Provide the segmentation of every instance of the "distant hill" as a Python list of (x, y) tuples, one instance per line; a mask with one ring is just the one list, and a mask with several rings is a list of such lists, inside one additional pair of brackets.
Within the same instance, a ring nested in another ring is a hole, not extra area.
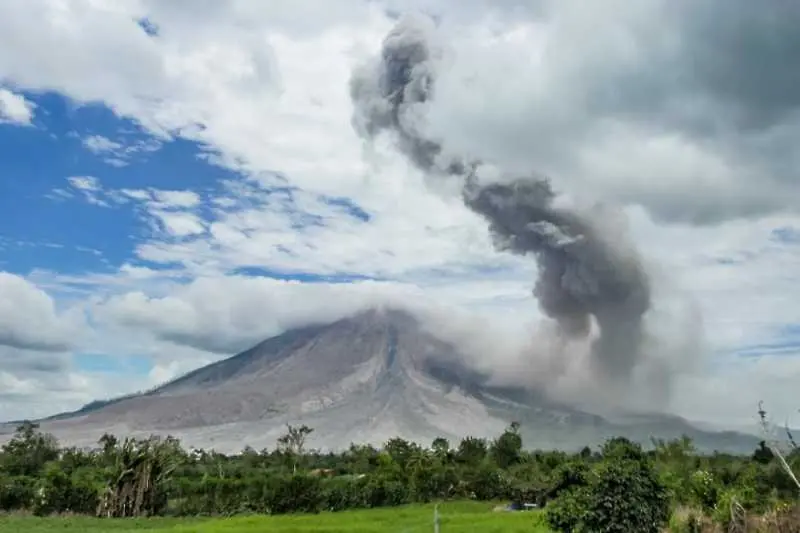
[(43, 429), (55, 433), (63, 443), (78, 445), (93, 445), (102, 433), (135, 434), (168, 433), (180, 438), (187, 445), (233, 452), (247, 445), (255, 448), (272, 447), (287, 423), (304, 423), (316, 429), (309, 444), (326, 449), (347, 447), (351, 442), (382, 443), (395, 435), (427, 443), (437, 436), (458, 439), (466, 435), (494, 437), (512, 420), (520, 421), (527, 447), (572, 449), (599, 444), (610, 436), (625, 436), (647, 445), (655, 438), (670, 439), (686, 433), (700, 449), (749, 453), (758, 443), (757, 437), (740, 433), (703, 430), (678, 417), (663, 415), (639, 416), (621, 423), (555, 403), (524, 389), (491, 387), (487, 377), (465, 366), (463, 357), (452, 345), (434, 337), (408, 312), (381, 308), (331, 323), (299, 328), (267, 340), (235, 356), (198, 369), (150, 391), (108, 401), (93, 402), (76, 411), (41, 420)]

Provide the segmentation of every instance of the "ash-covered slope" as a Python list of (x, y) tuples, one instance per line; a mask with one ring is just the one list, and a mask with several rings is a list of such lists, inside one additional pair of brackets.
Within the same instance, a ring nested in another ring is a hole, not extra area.
[(489, 387), (485, 377), (469, 369), (456, 349), (425, 331), (414, 317), (401, 310), (374, 310), (329, 324), (304, 327), (279, 335), (233, 357), (199, 369), (147, 393), (95, 404), (42, 422), (43, 429), (54, 433), (66, 444), (93, 445), (102, 433), (131, 434), (169, 433), (182, 439), (186, 445), (232, 451), (248, 445), (255, 448), (272, 447), (287, 423), (304, 423), (316, 429), (309, 444), (323, 448), (341, 448), (353, 442), (381, 443), (395, 435), (427, 443), (437, 436), (457, 439), (467, 435), (494, 437), (512, 420), (521, 421), (528, 447), (573, 448), (597, 444), (609, 436), (623, 435), (648, 444), (651, 437), (673, 438), (685, 433), (693, 437), (702, 448), (749, 451), (755, 446), (755, 437), (700, 431), (679, 418), (655, 415), (631, 424), (614, 424), (601, 417), (554, 404), (529, 391)]

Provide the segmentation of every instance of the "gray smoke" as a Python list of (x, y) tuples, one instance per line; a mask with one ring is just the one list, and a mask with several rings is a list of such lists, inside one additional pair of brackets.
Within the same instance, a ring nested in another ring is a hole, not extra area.
[(488, 221), (496, 248), (518, 254), (532, 254), (538, 262), (539, 276), (533, 291), (542, 310), (558, 323), (561, 334), (569, 339), (585, 338), (590, 333), (593, 316), (600, 333), (592, 346), (592, 364), (602, 376), (613, 381), (626, 380), (643, 356), (643, 317), (651, 305), (650, 279), (634, 252), (623, 245), (617, 235), (611, 234), (590, 214), (554, 205), (556, 196), (548, 180), (539, 177), (506, 179), (501, 183), (479, 184), (478, 174), (486, 165), (477, 158), (458, 158), (445, 155), (442, 143), (426, 136), (422, 130), (427, 105), (434, 99), (436, 70), (440, 59), (439, 49), (434, 45), (435, 29), (430, 19), (406, 16), (393, 28), (384, 40), (380, 57), (356, 70), (351, 78), (350, 91), (354, 106), (353, 127), (368, 141), (385, 131), (394, 135), (401, 153), (429, 176), (456, 176), (463, 181), (463, 198), (466, 205)]

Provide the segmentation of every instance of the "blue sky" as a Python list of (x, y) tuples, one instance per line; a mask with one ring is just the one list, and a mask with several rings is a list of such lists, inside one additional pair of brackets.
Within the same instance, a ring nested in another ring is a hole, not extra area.
[[(131, 205), (114, 206), (113, 214), (95, 204), (71, 201), (82, 193), (67, 182), (68, 177), (99, 176), (117, 188), (144, 189), (162, 184), (166, 175), (176, 187), (202, 189), (213, 187), (227, 172), (211, 167), (195, 158), (199, 150), (196, 144), (178, 141), (162, 143), (145, 133), (131, 121), (118, 118), (102, 105), (79, 106), (58, 94), (24, 95), (36, 108), (36, 119), (30, 128), (7, 126), (0, 129), (0, 142), (3, 146), (3, 158), (0, 162), (0, 171), (7, 176), (25, 175), (25, 179), (4, 181), (0, 207), (8, 218), (3, 235), (6, 245), (14, 249), (13, 263), (8, 261), (7, 270), (22, 274), (49, 264), (61, 272), (77, 274), (90, 270), (113, 270), (131, 258), (136, 237), (142, 233)], [(136, 153), (122, 166), (107, 163), (105, 155), (93, 152), (84, 142), (96, 136), (128, 146), (151, 142), (159, 148), (154, 152)]]
[[(45, 0), (0, 4), (0, 234), (0, 356), (0, 419), (47, 415), (95, 400), (145, 389), (304, 322), (331, 319), (380, 303), (430, 308), (462, 325), (477, 317), (484, 328), (466, 327), (472, 347), (492, 345), (491, 365), (538, 364), (541, 316), (531, 292), (537, 270), (532, 260), (494, 251), (485, 223), (463, 206), (447, 183), (432, 183), (404, 161), (388, 138), (368, 146), (354, 133), (348, 85), (351, 71), (377, 50), (399, 12), (413, 6), (435, 15), (447, 65), (423, 126), (454, 153), (478, 154), (506, 169), (546, 173), (571, 202), (603, 202), (613, 206), (653, 275), (657, 299), (650, 321), (653, 346), (647, 364), (668, 368), (679, 392), (666, 409), (739, 424), (759, 398), (791, 412), (791, 392), (800, 373), (800, 193), (794, 144), (800, 125), (797, 102), (771, 99), (769, 88), (794, 83), (756, 57), (763, 40), (780, 53), (782, 37), (761, 18), (752, 17), (754, 55), (740, 54), (741, 65), (718, 64), (717, 79), (695, 73), (690, 50), (727, 51), (730, 36), (704, 12), (681, 6), (665, 29), (657, 12), (585, 13), (562, 4), (545, 13), (482, 0), (345, 1), (337, 9), (322, 0), (268, 3), (220, 2), (204, 11), (145, 0), (120, 0), (113, 9), (78, 0), (60, 10)], [(635, 58), (615, 35), (684, 35), (682, 54), (634, 38)], [(592, 46), (582, 40), (589, 15), (604, 20)], [(743, 73), (757, 73), (748, 91), (729, 91)], [(565, 391), (584, 383), (578, 371), (563, 377)], [(741, 16), (751, 8), (739, 5), (714, 16)], [(646, 393), (633, 387), (631, 395), (644, 402)]]

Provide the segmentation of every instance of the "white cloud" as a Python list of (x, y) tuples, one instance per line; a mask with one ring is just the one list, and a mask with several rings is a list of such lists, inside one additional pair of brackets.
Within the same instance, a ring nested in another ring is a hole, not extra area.
[(248, 348), (261, 340), (290, 328), (316, 321), (329, 321), (393, 298), (398, 299), (413, 293), (413, 288), (391, 283), (363, 282), (351, 285), (288, 282), (264, 278), (227, 277), (223, 278), (199, 278), (186, 287), (177, 288), (167, 296), (152, 298), (141, 292), (130, 292), (110, 299), (99, 306), (95, 314), (113, 322), (151, 332), (165, 340), (212, 352), (231, 353)]
[(0, 346), (0, 422), (45, 417), (56, 413), (79, 408), (94, 400), (114, 398), (121, 394), (148, 390), (154, 383), (149, 375), (121, 374), (87, 371), (76, 366), (70, 353), (46, 353), (15, 349)]
[[(522, 172), (533, 170), (549, 174), (558, 187), (616, 201), (642, 204), (659, 216), (670, 220), (709, 221), (794, 208), (800, 181), (788, 139), (797, 129), (797, 80), (785, 76), (782, 63), (791, 54), (794, 38), (789, 21), (797, 22), (797, 11), (788, 8), (771, 14), (739, 1), (735, 6), (720, 2), (615, 2), (587, 9), (582, 1), (541, 2), (546, 8), (501, 29), (485, 26), (482, 19), (463, 25), (444, 22), (443, 38), (449, 49), (430, 109), (429, 131), (455, 151), (479, 155)], [(746, 26), (749, 40), (743, 41), (732, 28)], [(729, 46), (750, 46), (741, 55), (731, 55)], [(722, 64), (724, 57), (737, 59)]]
[(82, 191), (90, 191), (95, 192), (100, 190), (99, 180), (97, 178), (90, 176), (76, 176), (67, 178), (67, 180), (73, 187)]
[[(204, 222), (199, 216), (186, 210), (199, 206), (202, 197), (194, 191), (184, 190), (141, 189), (123, 189), (119, 190), (104, 188), (97, 178), (89, 176), (75, 176), (67, 179), (71, 186), (82, 193), (84, 198), (88, 203), (104, 207), (110, 207), (114, 204), (125, 204), (132, 201), (140, 204), (142, 218), (151, 225), (155, 234), (172, 244), (175, 238), (188, 237), (204, 233), (206, 229)], [(49, 192), (47, 197), (56, 200), (68, 199), (72, 196), (57, 188)]]
[(123, 145), (117, 142), (111, 140), (106, 137), (99, 135), (93, 135), (84, 139), (83, 142), (87, 149), (95, 153), (115, 152), (123, 148)]
[(140, 201), (144, 201), (152, 199), (152, 194), (149, 190), (133, 189), (123, 189), (119, 191), (122, 195), (132, 199)]
[(62, 351), (81, 341), (83, 330), (83, 317), (78, 309), (59, 312), (50, 296), (20, 276), (0, 271), (0, 345), (20, 349), (48, 351)]
[[(477, 218), (460, 205), (431, 196), (420, 196), (411, 211), (403, 205), (366, 206), (374, 215), (368, 224), (346, 213), (346, 209), (326, 202), (315, 195), (299, 192), (290, 195), (263, 192), (253, 192), (250, 206), (233, 210), (217, 211), (206, 223), (209, 227), (209, 235), (204, 239), (175, 244), (167, 240), (154, 240), (140, 246), (138, 252), (142, 259), (163, 263), (180, 262), (190, 269), (198, 269), (205, 273), (221, 273), (241, 267), (261, 267), (285, 271), (301, 271), (321, 274), (354, 273), (373, 276), (406, 276), (417, 270), (436, 268), (458, 269), (466, 265), (519, 264), (515, 258), (500, 256), (492, 251), (486, 229)], [(426, 213), (426, 225), (421, 224), (421, 213)]]
[(73, 193), (63, 188), (57, 187), (45, 194), (46, 198), (59, 202), (74, 198)]
[(157, 218), (166, 234), (173, 237), (185, 237), (205, 233), (205, 228), (198, 217), (190, 213), (179, 213), (160, 211), (151, 211), (152, 215)]
[(165, 190), (153, 190), (152, 192), (156, 200), (156, 206), (162, 208), (168, 208), (172, 207), (179, 208), (187, 208), (196, 207), (201, 201), (200, 197), (195, 191)]
[(7, 89), (0, 87), (0, 123), (7, 122), (13, 123), (19, 125), (30, 125), (33, 117), (34, 104), (26, 100), (22, 95), (14, 93)]
[[(85, 200), (91, 204), (102, 207), (111, 207), (110, 203), (105, 199), (102, 186), (97, 178), (92, 176), (73, 176), (67, 178), (68, 183), (76, 190), (81, 193)], [(65, 198), (66, 196), (60, 188), (55, 188), (49, 194), (50, 197)]]
[(149, 153), (159, 150), (161, 146), (161, 142), (153, 138), (147, 138), (143, 140), (137, 140), (127, 144), (115, 141), (101, 135), (91, 135), (82, 140), (84, 145), (91, 152), (104, 157), (104, 161), (110, 165), (117, 167), (127, 166), (135, 155), (141, 153)]

